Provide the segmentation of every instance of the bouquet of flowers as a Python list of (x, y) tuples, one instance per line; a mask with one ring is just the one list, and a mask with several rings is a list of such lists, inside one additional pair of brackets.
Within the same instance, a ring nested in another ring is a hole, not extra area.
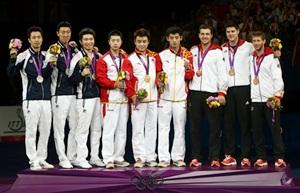
[(158, 92), (161, 94), (164, 92), (166, 84), (168, 83), (168, 77), (166, 73), (166, 72), (161, 71), (161, 73), (160, 71), (157, 75), (158, 79)]
[[(61, 46), (60, 46), (57, 44), (52, 44), (49, 48), (49, 53), (55, 56), (58, 56), (61, 52)], [(51, 62), (51, 64), (56, 64), (56, 62)]]
[[(22, 41), (20, 39), (14, 38), (15, 39), (11, 39), (9, 45), (9, 47), (10, 51), (12, 49), (20, 50), (22, 46)], [(11, 56), (11, 58), (15, 58), (17, 57), (17, 53), (12, 53)]]
[(279, 99), (274, 96), (269, 98), (268, 99), (266, 104), (267, 106), (268, 107), (274, 110), (277, 110), (282, 108), (280, 105)]
[(118, 81), (122, 81), (126, 79), (127, 80), (131, 79), (129, 77), (129, 73), (127, 71), (123, 71), (121, 70), (118, 74), (118, 78), (117, 79)]
[(283, 49), (282, 48), (281, 40), (277, 38), (273, 38), (272, 40), (271, 38), (269, 45), (274, 51), (279, 50)]
[(144, 98), (145, 99), (148, 95), (148, 93), (146, 89), (142, 88), (137, 91), (137, 96), (136, 100), (135, 107), (136, 108), (138, 104), (142, 102)]
[(87, 56), (83, 56), (79, 61), (79, 65), (81, 68), (81, 69), (89, 67), (89, 66), (91, 63), (91, 59)]
[(208, 106), (210, 109), (215, 108), (217, 108), (221, 106), (220, 102), (218, 101), (218, 97), (215, 97), (211, 96), (207, 98), (206, 101), (208, 105)]

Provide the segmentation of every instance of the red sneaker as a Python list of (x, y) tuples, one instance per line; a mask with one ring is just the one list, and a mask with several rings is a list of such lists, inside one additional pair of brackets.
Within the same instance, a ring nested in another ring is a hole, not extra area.
[(278, 167), (286, 167), (286, 162), (282, 159), (277, 159), (275, 162), (275, 166)]
[(260, 159), (259, 159), (255, 162), (254, 166), (263, 167), (264, 166), (268, 166), (268, 165), (267, 161)]
[(199, 167), (203, 164), (196, 159), (194, 159), (190, 162), (189, 167)]
[(214, 160), (212, 161), (210, 166), (213, 167), (220, 167), (221, 165), (219, 161), (218, 160)]
[(251, 163), (249, 159), (247, 158), (243, 158), (243, 160), (241, 162), (241, 166), (244, 167), (250, 167), (251, 165)]
[(237, 165), (236, 159), (230, 155), (224, 155), (226, 156), (222, 162), (223, 165), (228, 166), (233, 166)]

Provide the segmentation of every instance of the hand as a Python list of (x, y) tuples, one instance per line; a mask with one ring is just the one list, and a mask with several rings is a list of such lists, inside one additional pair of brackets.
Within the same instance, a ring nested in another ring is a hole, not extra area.
[(10, 51), (10, 54), (11, 58), (15, 58), (18, 52), (18, 50), (14, 48), (13, 47)]
[(115, 83), (114, 87), (116, 88), (123, 89), (124, 89), (124, 85), (123, 82), (117, 80)]
[(94, 46), (93, 49), (94, 52), (97, 53), (99, 52), (99, 48), (96, 46)]
[(81, 75), (85, 77), (86, 76), (90, 75), (91, 73), (89, 68), (84, 68), (82, 72), (81, 71)]
[(131, 97), (132, 103), (132, 104), (136, 104), (137, 96), (138, 95), (134, 95)]
[(52, 65), (56, 65), (57, 63), (57, 58), (58, 60), (57, 56), (52, 55), (49, 59), (49, 61)]
[(225, 97), (221, 95), (219, 95), (218, 98), (219, 103), (223, 105), (225, 105), (226, 101)]
[(281, 51), (279, 50), (275, 50), (274, 53), (275, 58), (280, 58), (281, 56)]
[(77, 43), (74, 41), (70, 41), (69, 44), (70, 46), (75, 48), (76, 46), (77, 48)]

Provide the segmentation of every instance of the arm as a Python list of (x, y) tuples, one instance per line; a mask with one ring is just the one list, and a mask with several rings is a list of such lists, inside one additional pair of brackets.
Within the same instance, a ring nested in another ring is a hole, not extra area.
[(185, 72), (185, 80), (188, 81), (193, 79), (194, 73), (193, 60), (192, 53), (188, 58), (188, 64), (187, 64), (188, 66)]
[(271, 73), (273, 81), (273, 87), (275, 91), (274, 96), (280, 98), (282, 98), (284, 93), (284, 83), (282, 77), (282, 73), (280, 63), (278, 59), (276, 58), (272, 58), (271, 61), (272, 59), (271, 69)]
[(135, 87), (136, 78), (135, 78), (133, 74), (133, 70), (132, 63), (127, 59), (125, 59), (123, 64), (122, 66), (122, 70), (127, 72), (128, 74), (129, 72), (129, 79), (125, 79), (126, 89), (127, 87), (126, 92), (127, 96), (132, 99), (132, 97), (136, 96)]
[(9, 77), (13, 77), (17, 75), (20, 71), (23, 68), (26, 56), (25, 52), (21, 53), (16, 57), (18, 58), (10, 58), (9, 63), (6, 70)]
[(107, 73), (107, 65), (103, 58), (101, 58), (97, 61), (96, 68), (96, 81), (99, 86), (104, 88), (107, 89), (115, 89), (115, 85), (116, 81), (113, 81), (108, 78)]
[(82, 69), (80, 69), (79, 62), (80, 58), (79, 54), (76, 54), (72, 59), (70, 63), (70, 68), (69, 75), (68, 75), (70, 80), (74, 85), (78, 85), (79, 83), (79, 82), (83, 81), (84, 77), (81, 75), (82, 71)]

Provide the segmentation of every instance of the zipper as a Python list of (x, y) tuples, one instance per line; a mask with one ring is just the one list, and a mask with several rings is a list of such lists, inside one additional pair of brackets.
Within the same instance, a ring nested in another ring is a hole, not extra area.
[(28, 92), (28, 94), (31, 89), (32, 85), (32, 80), (29, 80)]
[(42, 93), (42, 99), (44, 99), (44, 90), (43, 83), (41, 83)]
[(176, 59), (177, 57), (175, 53), (175, 60), (174, 65), (175, 63), (174, 74), (175, 78), (174, 79), (174, 89), (173, 100), (175, 101), (176, 87)]
[(62, 78), (63, 74), (61, 72), (58, 78), (59, 82), (58, 80), (58, 84), (57, 87), (59, 88), (61, 85), (62, 80), (63, 76)]

